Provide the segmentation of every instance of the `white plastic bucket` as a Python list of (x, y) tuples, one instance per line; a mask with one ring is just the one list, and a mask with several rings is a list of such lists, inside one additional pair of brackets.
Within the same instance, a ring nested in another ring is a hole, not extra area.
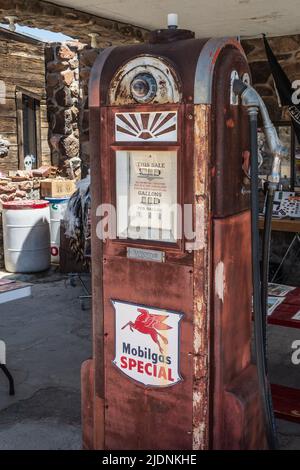
[(51, 259), (51, 263), (59, 263), (60, 234), (60, 222), (64, 217), (66, 209), (68, 204), (69, 198), (63, 197), (65, 198), (44, 198), (49, 202), (50, 206), (50, 223)]
[(3, 203), (3, 235), (4, 251), (5, 267), (8, 272), (30, 273), (43, 271), (49, 268), (50, 264), (50, 220), (49, 203), (43, 200), (41, 201), (23, 200)]

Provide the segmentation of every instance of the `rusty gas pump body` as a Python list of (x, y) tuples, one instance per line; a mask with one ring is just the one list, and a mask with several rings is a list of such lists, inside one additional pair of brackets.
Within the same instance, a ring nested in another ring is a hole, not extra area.
[[(256, 368), (250, 360), (251, 326), (251, 235), (250, 224), (248, 164), (249, 146), (247, 116), (237, 97), (232, 94), (232, 79), (238, 77), (249, 82), (249, 67), (240, 43), (234, 39), (195, 40), (191, 32), (162, 30), (152, 34), (149, 43), (107, 49), (99, 57), (93, 69), (90, 85), (90, 114), (92, 202), (93, 359), (85, 362), (82, 369), (82, 403), (84, 448), (92, 449), (265, 449), (265, 434), (259, 395)], [(116, 204), (120, 171), (127, 171), (122, 162), (126, 156), (144, 169), (151, 154), (156, 155), (156, 170), (164, 159), (172, 164), (173, 189), (167, 175), (154, 187), (155, 176), (135, 180), (133, 192), (140, 187), (145, 197), (144, 189), (163, 188), (168, 194), (173, 191), (180, 205), (192, 204), (194, 229), (198, 231), (198, 242), (194, 250), (185, 237), (171, 241), (127, 238), (123, 237), (101, 241), (95, 232), (99, 219), (96, 214), (99, 204)], [(132, 94), (132, 84), (135, 77), (143, 78), (145, 74), (154, 76), (149, 88), (153, 96), (138, 101)], [(145, 317), (156, 331), (145, 330)], [(169, 371), (168, 363), (177, 362)]]

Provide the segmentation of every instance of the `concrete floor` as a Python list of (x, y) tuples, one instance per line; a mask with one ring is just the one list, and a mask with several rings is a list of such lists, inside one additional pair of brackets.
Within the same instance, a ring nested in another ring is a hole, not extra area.
[[(82, 311), (77, 296), (83, 293), (81, 286), (71, 287), (61, 275), (52, 272), (45, 275), (33, 276), (22, 276), (22, 279), (33, 282), (33, 297), (0, 305), (0, 339), (5, 339), (7, 346), (8, 365), (15, 379), (16, 389), (16, 397), (9, 397), (5, 377), (0, 372), (0, 450), (77, 449), (81, 449), (80, 391), (80, 364), (91, 355), (91, 341), (90, 336), (91, 314), (90, 310)], [(291, 364), (291, 344), (294, 339), (300, 339), (300, 331), (271, 326), (269, 332), (270, 375), (273, 382), (300, 388), (300, 365), (296, 366)], [(282, 449), (300, 449), (300, 425), (282, 421), (278, 421), (280, 444)], [(7, 277), (7, 273), (0, 273), (0, 277)]]
[(40, 449), (81, 449), (80, 384), (80, 367), (82, 362), (91, 356), (91, 339), (90, 335), (91, 315), (90, 310), (82, 311), (77, 296), (83, 293), (80, 286), (72, 287), (59, 275), (52, 273), (45, 277), (28, 277), (34, 284), (32, 290), (32, 297), (0, 305), (0, 338), (5, 339), (7, 346), (7, 364), (15, 379), (16, 393), (15, 397), (8, 397), (6, 380), (0, 370), (0, 449), (20, 450), (27, 449), (35, 450)]

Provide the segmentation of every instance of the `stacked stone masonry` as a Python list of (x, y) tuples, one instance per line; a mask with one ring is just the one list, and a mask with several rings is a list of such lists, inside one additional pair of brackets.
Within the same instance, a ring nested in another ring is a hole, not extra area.
[(79, 157), (79, 135), (78, 120), (80, 92), (79, 91), (79, 73), (78, 50), (83, 47), (80, 43), (75, 42), (66, 44), (56, 44), (52, 45), (46, 49), (46, 74), (47, 96), (47, 104), (49, 127), (49, 139), (52, 151), (52, 163), (63, 168), (67, 160)]
[(13, 16), (17, 17), (17, 22), (22, 25), (49, 30), (56, 32), (62, 32), (67, 35), (79, 39), (82, 43), (87, 43), (91, 40), (89, 34), (94, 33), (98, 34), (98, 47), (103, 48), (129, 42), (139, 42), (144, 40), (148, 34), (147, 30), (128, 24), (113, 20), (107, 19), (79, 11), (72, 8), (65, 7), (38, 0), (0, 0), (0, 22), (7, 23), (6, 16)]
[[(242, 41), (242, 43), (251, 69), (253, 84), (262, 97), (269, 111), (272, 121), (289, 121), (290, 119), (288, 112), (287, 107), (279, 107), (273, 80), (267, 59), (262, 38)], [(275, 37), (268, 40), (271, 47), (280, 64), (291, 82), (295, 80), (300, 80), (300, 35)]]
[(35, 179), (21, 181), (17, 182), (0, 180), (0, 202), (6, 202), (15, 200), (30, 199), (40, 199), (40, 180), (37, 178), (33, 178)]
[(47, 100), (49, 127), (49, 140), (52, 151), (52, 163), (60, 168), (63, 174), (67, 174), (69, 163), (81, 159), (83, 174), (86, 174), (89, 163), (89, 121), (88, 98), (88, 85), (91, 68), (100, 50), (91, 48), (78, 42), (69, 42), (62, 44), (53, 44), (46, 49), (46, 70)]

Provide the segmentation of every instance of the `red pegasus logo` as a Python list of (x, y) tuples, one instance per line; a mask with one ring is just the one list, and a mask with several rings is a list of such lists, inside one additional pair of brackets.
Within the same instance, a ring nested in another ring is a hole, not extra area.
[(129, 326), (132, 333), (134, 329), (144, 334), (150, 335), (153, 341), (158, 345), (160, 353), (163, 354), (163, 350), (159, 338), (162, 340), (165, 345), (168, 344), (168, 339), (156, 330), (168, 330), (173, 328), (163, 323), (168, 317), (168, 315), (162, 315), (150, 314), (147, 309), (139, 308), (136, 310), (140, 313), (134, 322), (129, 322), (121, 328), (124, 329)]

